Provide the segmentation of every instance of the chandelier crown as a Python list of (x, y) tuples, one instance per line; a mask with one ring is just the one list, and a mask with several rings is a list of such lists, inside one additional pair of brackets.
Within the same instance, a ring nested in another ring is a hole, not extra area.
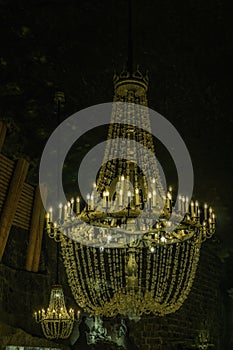
[(126, 67), (124, 67), (120, 74), (115, 73), (113, 77), (113, 82), (115, 91), (117, 91), (120, 87), (124, 86), (125, 88), (127, 85), (130, 90), (129, 86), (135, 90), (138, 87), (143, 88), (143, 89), (145, 93), (148, 89), (149, 78), (148, 71), (144, 72), (141, 71), (139, 66), (138, 64), (136, 70), (131, 73), (128, 71)]

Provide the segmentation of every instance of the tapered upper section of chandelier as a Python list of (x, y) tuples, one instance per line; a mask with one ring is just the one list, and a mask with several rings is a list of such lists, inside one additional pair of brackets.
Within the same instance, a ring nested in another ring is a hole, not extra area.
[[(129, 92), (130, 92), (134, 94), (134, 98), (137, 97), (146, 97), (146, 95), (148, 88), (149, 78), (147, 70), (144, 74), (137, 65), (137, 69), (131, 73), (126, 69), (123, 69), (121, 73), (119, 74), (115, 73), (113, 78), (114, 88), (114, 92), (115, 98), (122, 100), (128, 96)], [(143, 101), (138, 101), (141, 105)], [(137, 104), (137, 101), (133, 101), (136, 102)]]

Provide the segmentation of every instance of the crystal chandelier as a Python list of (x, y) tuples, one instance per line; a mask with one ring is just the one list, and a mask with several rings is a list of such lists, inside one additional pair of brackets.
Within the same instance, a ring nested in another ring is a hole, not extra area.
[(59, 283), (59, 267), (58, 269), (59, 261), (59, 247), (57, 242), (57, 261), (56, 280), (56, 284), (52, 286), (50, 294), (50, 299), (48, 307), (46, 311), (44, 308), (34, 313), (34, 318), (36, 322), (41, 324), (42, 329), (44, 336), (48, 339), (66, 339), (70, 336), (73, 329), (74, 321), (79, 319), (80, 311), (77, 311), (77, 315), (74, 310), (75, 309), (70, 308), (68, 312), (65, 303), (64, 295), (62, 287)]
[(51, 339), (68, 339), (72, 331), (75, 318), (75, 311), (71, 308), (67, 311), (64, 298), (63, 290), (61, 285), (54, 285), (51, 290), (50, 297), (49, 306), (46, 311), (43, 309), (38, 311), (34, 313), (34, 317), (37, 323), (41, 323), (42, 329), (44, 334), (46, 338)]
[[(201, 244), (215, 232), (215, 213), (206, 203), (202, 209), (197, 201), (192, 201), (183, 194), (178, 194), (176, 199), (170, 186), (167, 191), (162, 182), (157, 160), (151, 156), (155, 153), (150, 127), (149, 111), (147, 104), (148, 77), (138, 70), (132, 74), (124, 70), (120, 75), (114, 75), (114, 102), (103, 164), (92, 190), (87, 196), (85, 209), (80, 211), (80, 199), (74, 199), (49, 210), (46, 217), (48, 235), (61, 243), (63, 259), (72, 293), (78, 305), (91, 315), (103, 315), (111, 317), (120, 314), (135, 320), (142, 315), (152, 313), (162, 316), (176, 311), (183, 303), (190, 291), (195, 275), (200, 253)], [(125, 158), (116, 157), (122, 145), (122, 140), (125, 140)], [(54, 223), (53, 216), (54, 212), (59, 219)]]

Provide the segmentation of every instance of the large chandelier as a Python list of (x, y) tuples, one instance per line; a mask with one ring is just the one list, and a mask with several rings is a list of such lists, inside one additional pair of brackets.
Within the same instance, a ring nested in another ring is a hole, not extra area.
[[(152, 157), (155, 153), (150, 127), (149, 111), (147, 100), (148, 78), (138, 71), (131, 73), (124, 71), (119, 75), (114, 75), (114, 102), (103, 164), (91, 191), (87, 196), (85, 209), (80, 211), (80, 198), (74, 199), (49, 210), (46, 217), (48, 235), (56, 240), (60, 240), (63, 258), (71, 291), (78, 305), (91, 315), (103, 315), (111, 317), (120, 314), (136, 320), (140, 315), (152, 313), (161, 316), (177, 311), (188, 296), (194, 279), (199, 259), (201, 244), (215, 232), (215, 213), (206, 203), (202, 209), (197, 201), (192, 201), (183, 194), (178, 194), (176, 199), (171, 188), (165, 189), (156, 159)], [(125, 158), (117, 157), (119, 150), (122, 146), (125, 139)], [(53, 219), (54, 212), (59, 219), (55, 223)], [(150, 152), (143, 152), (146, 148)]]

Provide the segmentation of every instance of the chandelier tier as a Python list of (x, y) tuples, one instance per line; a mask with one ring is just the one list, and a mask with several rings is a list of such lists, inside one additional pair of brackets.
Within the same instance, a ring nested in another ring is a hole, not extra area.
[[(50, 237), (61, 242), (63, 259), (72, 293), (79, 306), (92, 315), (114, 316), (119, 314), (134, 318), (150, 313), (163, 315), (174, 312), (181, 306), (188, 295), (194, 279), (202, 242), (207, 238), (212, 236), (215, 230), (215, 215), (211, 207), (205, 205), (202, 210), (197, 201), (192, 201), (183, 194), (178, 195), (178, 205), (175, 209), (172, 187), (166, 190), (161, 178), (158, 163), (154, 157), (155, 152), (150, 127), (149, 111), (147, 105), (148, 76), (143, 76), (138, 70), (131, 75), (126, 71), (114, 76), (115, 91), (111, 122), (109, 128), (107, 145), (102, 166), (92, 190), (87, 196), (85, 209), (81, 211), (79, 198), (70, 200), (64, 205), (60, 204), (58, 208), (51, 208), (47, 214), (47, 231)], [(125, 158), (117, 157), (122, 141), (125, 146)], [(59, 222), (53, 222), (53, 210), (59, 210)], [(173, 220), (169, 219), (173, 213)]]
[(46, 338), (51, 339), (68, 339), (73, 329), (74, 320), (79, 316), (79, 310), (76, 317), (74, 310), (71, 308), (67, 311), (64, 298), (63, 290), (61, 285), (54, 285), (51, 290), (50, 297), (49, 306), (47, 310), (43, 309), (38, 311), (34, 313), (34, 317), (37, 323), (41, 323), (42, 329), (44, 334)]

